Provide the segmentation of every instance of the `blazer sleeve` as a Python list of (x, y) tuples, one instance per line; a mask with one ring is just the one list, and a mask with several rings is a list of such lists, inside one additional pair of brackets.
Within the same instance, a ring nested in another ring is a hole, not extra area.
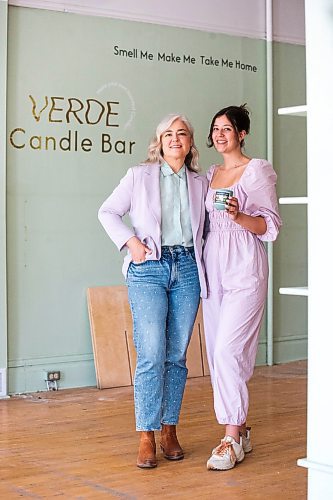
[(246, 192), (247, 198), (245, 209), (246, 213), (254, 217), (261, 216), (265, 219), (267, 226), (266, 232), (262, 235), (256, 235), (263, 241), (273, 241), (277, 238), (282, 222), (279, 214), (276, 190), (276, 184), (277, 176), (271, 164), (265, 160), (259, 160), (248, 166), (249, 170), (244, 177), (243, 188)]
[(108, 235), (120, 251), (129, 239), (135, 235), (133, 229), (127, 226), (122, 220), (123, 216), (130, 211), (134, 185), (134, 175), (133, 168), (130, 168), (109, 197), (103, 203), (98, 212), (98, 218)]

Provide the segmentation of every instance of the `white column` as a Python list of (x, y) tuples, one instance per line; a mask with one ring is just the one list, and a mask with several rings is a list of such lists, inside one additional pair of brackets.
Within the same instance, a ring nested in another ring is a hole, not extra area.
[(7, 376), (7, 316), (6, 255), (6, 134), (6, 92), (7, 70), (7, 36), (8, 6), (7, 1), (0, 0), (0, 31), (1, 35), (0, 52), (0, 397), (6, 396), (7, 392), (6, 382)]
[(308, 240), (309, 290), (308, 307), (309, 311), (308, 354), (309, 365), (308, 378), (308, 417), (307, 458), (298, 462), (308, 468), (308, 500), (328, 500), (333, 498), (333, 434), (332, 430), (333, 394), (333, 322), (332, 318), (333, 300), (332, 286), (333, 282), (333, 256), (331, 238), (333, 171), (333, 164), (331, 143), (333, 139), (333, 103), (332, 99), (333, 79), (332, 61), (333, 47), (333, 0), (305, 0), (306, 30), (307, 117), (308, 181)]
[[(266, 76), (267, 98), (267, 160), (273, 164), (273, 23), (272, 0), (266, 0)], [(266, 359), (269, 366), (273, 365), (274, 359), (273, 355), (274, 351), (273, 324), (273, 243), (267, 243), (267, 248), (269, 267), (268, 292), (266, 312), (267, 320), (267, 354)]]

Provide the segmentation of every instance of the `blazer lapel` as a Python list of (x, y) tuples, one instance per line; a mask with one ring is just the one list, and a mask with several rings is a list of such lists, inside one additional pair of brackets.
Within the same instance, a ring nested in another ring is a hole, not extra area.
[(196, 173), (186, 169), (188, 186), (189, 198), (191, 218), (193, 237), (195, 241), (197, 234), (199, 228), (201, 216), (202, 203), (203, 189), (203, 184), (201, 181), (200, 176)]
[(146, 166), (146, 168), (144, 171), (144, 178), (143, 180), (146, 192), (147, 203), (153, 215), (157, 222), (159, 227), (161, 227), (161, 209), (160, 186), (160, 168), (159, 164), (151, 164)]

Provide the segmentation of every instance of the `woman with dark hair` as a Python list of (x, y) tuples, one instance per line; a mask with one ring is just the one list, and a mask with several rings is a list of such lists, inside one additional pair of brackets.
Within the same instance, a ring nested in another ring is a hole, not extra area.
[[(128, 294), (133, 320), (133, 332), (137, 358), (134, 386), (136, 429), (141, 432), (137, 466), (141, 468), (152, 468), (157, 466), (154, 430), (161, 430), (160, 446), (166, 459), (179, 460), (185, 456), (177, 438), (176, 431), (187, 374), (186, 354), (198, 308), (200, 296), (205, 297), (207, 292), (202, 262), (202, 241), (205, 216), (204, 202), (207, 189), (207, 179), (198, 174), (198, 153), (194, 143), (193, 129), (187, 118), (181, 115), (168, 115), (157, 127), (155, 135), (149, 146), (146, 163), (131, 168), (99, 210), (99, 219), (107, 233), (120, 250), (127, 247), (123, 270), (128, 288)], [(132, 227), (127, 226), (122, 219), (128, 212)]]
[(267, 294), (268, 264), (264, 241), (276, 240), (281, 223), (278, 211), (276, 192), (276, 175), (270, 163), (262, 159), (252, 159), (243, 153), (244, 140), (250, 129), (250, 118), (246, 105), (238, 106), (229, 106), (219, 111), (212, 119), (208, 139), (208, 147), (213, 146), (222, 157), (222, 162), (210, 168), (207, 175), (209, 186), (206, 201), (206, 207), (209, 217), (209, 228), (204, 247), (204, 262), (206, 269), (208, 296), (202, 299), (207, 352), (214, 397), (214, 405), (217, 421), (225, 426), (225, 435), (218, 446), (214, 448), (207, 464), (209, 470), (229, 470), (244, 459), (246, 453), (252, 450), (250, 438), (250, 429), (246, 424), (249, 402), (247, 384), (253, 373), (257, 350), (258, 340)]

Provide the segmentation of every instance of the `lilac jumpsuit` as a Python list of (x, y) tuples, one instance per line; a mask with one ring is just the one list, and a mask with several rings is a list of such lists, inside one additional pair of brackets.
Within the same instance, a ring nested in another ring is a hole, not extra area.
[[(275, 187), (276, 175), (270, 163), (261, 159), (251, 159), (240, 180), (231, 188), (238, 199), (240, 211), (249, 215), (264, 217), (267, 225), (267, 232), (259, 237), (230, 219), (226, 212), (217, 210), (213, 207), (214, 190), (209, 186), (205, 205), (209, 215), (209, 231), (206, 238), (203, 256), (207, 274), (208, 298), (202, 300), (207, 354), (214, 396), (214, 405), (217, 421), (221, 424), (242, 425), (246, 420), (249, 405), (247, 383), (253, 373), (257, 350), (259, 333), (267, 294), (268, 268), (267, 256), (263, 241), (272, 241), (276, 239), (281, 223), (278, 211)], [(209, 183), (213, 176), (215, 165), (207, 173)]]

